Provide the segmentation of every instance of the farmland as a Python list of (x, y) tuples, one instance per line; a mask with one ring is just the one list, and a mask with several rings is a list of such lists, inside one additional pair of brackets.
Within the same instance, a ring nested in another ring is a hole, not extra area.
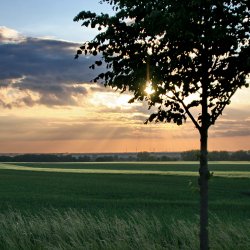
[[(37, 211), (37, 209), (51, 207), (59, 209), (75, 208), (93, 212), (101, 209), (111, 214), (115, 213), (122, 214), (126, 211), (141, 210), (165, 216), (167, 210), (167, 214), (181, 217), (187, 213), (190, 219), (198, 214), (198, 203), (199, 197), (197, 189), (197, 172), (198, 162), (178, 163), (139, 163), (36, 163), (0, 164), (0, 170), (0, 192), (1, 202), (0, 209), (5, 211), (8, 206), (17, 209), (27, 209), (31, 211)], [(228, 163), (210, 163), (210, 168), (214, 175), (210, 182), (210, 208), (211, 212), (221, 216), (240, 218), (250, 217), (250, 163)]]
[[(199, 202), (199, 195), (197, 189), (197, 172), (198, 162), (165, 163), (161, 162), (153, 163), (139, 163), (6, 163), (0, 164), (0, 200), (1, 224), (4, 218), (8, 218), (10, 224), (15, 216), (20, 219), (23, 224), (29, 217), (38, 225), (47, 220), (61, 220), (61, 226), (65, 226), (62, 218), (70, 214), (70, 220), (74, 220), (73, 214), (87, 220), (98, 220), (101, 226), (110, 222), (109, 227), (113, 227), (117, 221), (126, 227), (136, 224), (138, 227), (152, 223), (152, 227), (158, 225), (165, 232), (167, 226), (184, 222), (185, 225), (192, 224), (192, 234), (196, 234), (197, 221)], [(217, 224), (226, 229), (233, 225), (238, 228), (241, 224), (241, 230), (249, 227), (250, 211), (250, 162), (215, 162), (209, 165), (214, 174), (210, 181), (209, 202), (210, 215)], [(146, 237), (149, 228), (147, 226), (144, 237)], [(250, 244), (247, 237), (244, 244)], [(136, 217), (141, 222), (135, 223)], [(70, 249), (68, 245), (65, 249)], [(170, 247), (165, 249), (175, 249)]]

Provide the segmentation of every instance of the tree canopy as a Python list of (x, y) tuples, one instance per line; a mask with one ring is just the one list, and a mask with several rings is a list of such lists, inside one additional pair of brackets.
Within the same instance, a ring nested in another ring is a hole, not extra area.
[[(191, 112), (192, 108), (201, 106), (204, 95), (206, 95), (208, 109), (207, 116), (207, 127), (213, 124), (217, 118), (222, 112), (226, 105), (230, 103), (230, 99), (237, 89), (248, 85), (246, 78), (250, 71), (250, 50), (249, 46), (250, 28), (249, 0), (236, 1), (230, 0), (156, 0), (152, 1), (132, 0), (103, 0), (102, 3), (106, 2), (114, 6), (115, 14), (111, 16), (104, 14), (97, 15), (88, 11), (82, 11), (75, 17), (75, 21), (83, 21), (82, 26), (97, 28), (100, 32), (92, 41), (84, 43), (77, 52), (76, 58), (81, 54), (101, 55), (101, 60), (96, 60), (94, 64), (89, 67), (93, 69), (105, 63), (106, 69), (93, 80), (123, 91), (128, 90), (133, 92), (134, 96), (131, 101), (147, 99), (149, 107), (156, 106), (157, 110), (151, 115), (147, 121), (173, 122), (181, 125), (188, 115), (199, 130), (200, 128), (201, 115), (195, 118)], [(145, 92), (145, 83), (151, 84), (153, 90), (150, 96)]]
[(189, 117), (200, 132), (200, 159), (199, 178), (198, 182), (200, 187), (200, 249), (209, 250), (208, 239), (208, 180), (210, 176), (208, 169), (208, 156), (207, 147), (208, 129), (222, 113), (225, 107), (230, 103), (230, 99), (239, 88), (248, 86), (247, 78), (250, 72), (250, 0), (129, 0), (102, 0), (101, 3), (107, 3), (113, 5), (114, 15), (100, 14), (82, 11), (73, 20), (78, 21), (83, 20), (82, 25), (87, 27), (96, 28), (100, 31), (92, 41), (84, 43), (77, 52), (76, 58), (82, 53), (95, 56), (100, 55), (102, 60), (97, 60), (89, 67), (93, 69), (105, 63), (106, 70), (98, 75), (94, 80), (122, 91), (131, 91), (134, 95), (130, 102), (137, 100), (147, 100), (149, 107), (154, 109), (146, 122), (173, 122), (180, 126)]

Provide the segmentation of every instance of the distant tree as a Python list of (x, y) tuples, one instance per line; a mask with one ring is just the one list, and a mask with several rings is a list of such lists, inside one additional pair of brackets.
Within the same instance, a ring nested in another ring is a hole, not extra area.
[(209, 152), (208, 155), (208, 159), (212, 161), (226, 161), (230, 160), (230, 154), (228, 152), (224, 151), (211, 151), (213, 152)]
[(13, 157), (9, 156), (5, 156), (4, 155), (0, 156), (0, 162), (9, 162), (13, 161)]
[(199, 160), (200, 156), (200, 151), (198, 150), (189, 150), (191, 151), (186, 151), (181, 153), (181, 156), (182, 160), (187, 161), (195, 161)]
[(92, 41), (84, 43), (77, 51), (76, 58), (81, 54), (98, 56), (94, 64), (89, 67), (93, 69), (102, 65), (106, 66), (106, 70), (93, 79), (113, 88), (120, 89), (122, 93), (127, 90), (132, 92), (135, 96), (129, 102), (147, 100), (149, 108), (156, 109), (145, 122), (173, 122), (181, 126), (188, 116), (200, 133), (200, 166), (199, 170), (200, 202), (200, 249), (208, 249), (208, 180), (210, 176), (207, 159), (207, 146), (208, 130), (222, 113), (225, 107), (230, 103), (230, 99), (239, 88), (247, 86), (246, 78), (250, 71), (250, 49), (249, 44), (250, 24), (249, 0), (144, 0), (100, 0), (113, 6), (114, 15), (102, 14), (98, 15), (87, 11), (82, 11), (75, 17), (74, 21), (83, 21), (82, 25), (87, 27), (96, 28), (100, 31)]
[(114, 157), (112, 156), (99, 156), (94, 160), (97, 162), (110, 162), (114, 161)]
[(249, 152), (245, 151), (244, 151), (240, 150), (242, 151), (237, 151), (232, 153), (231, 156), (231, 160), (242, 161), (248, 161), (250, 160), (250, 156)]
[(140, 161), (152, 161), (156, 160), (155, 157), (148, 152), (146, 151), (142, 151), (144, 152), (138, 152), (137, 155), (137, 160)]
[(158, 160), (163, 161), (178, 161), (178, 158), (174, 157), (172, 157), (164, 155), (165, 156), (160, 157), (160, 159)]
[(59, 156), (52, 154), (26, 154), (22, 155), (16, 155), (13, 159), (13, 161), (18, 162), (56, 162), (60, 161), (60, 160)]
[(85, 155), (86, 156), (79, 157), (78, 160), (80, 162), (90, 162), (91, 160), (91, 158), (90, 157)]

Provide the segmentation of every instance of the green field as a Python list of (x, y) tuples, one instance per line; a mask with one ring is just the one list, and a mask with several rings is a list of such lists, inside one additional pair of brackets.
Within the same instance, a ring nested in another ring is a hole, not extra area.
[[(120, 162), (98, 163), (94, 162), (88, 163), (72, 163), (14, 163), (0, 164), (0, 169), (19, 170), (27, 171), (52, 172), (70, 173), (101, 174), (137, 174), (174, 175), (197, 176), (198, 172), (199, 164), (196, 162), (129, 162)], [(210, 170), (213, 172), (214, 176), (221, 177), (225, 177), (242, 178), (240, 177), (250, 178), (250, 164), (247, 162), (211, 162), (210, 165)]]
[[(8, 206), (18, 209), (27, 209), (33, 211), (46, 207), (51, 207), (60, 209), (75, 208), (93, 212), (101, 209), (109, 213), (123, 214), (124, 211), (141, 210), (162, 215), (182, 217), (188, 214), (191, 219), (198, 214), (198, 203), (199, 197), (197, 189), (197, 172), (198, 162), (164, 163), (136, 163), (6, 163), (0, 164), (0, 193), (1, 203), (0, 208), (3, 212)], [(215, 176), (210, 180), (210, 211), (220, 216), (242, 218), (250, 217), (250, 163), (229, 162), (221, 163), (216, 162), (209, 165)]]
[[(0, 211), (2, 218), (13, 218), (9, 215), (14, 209), (22, 220), (27, 220), (27, 214), (34, 219), (39, 214), (40, 222), (35, 223), (41, 223), (46, 216), (44, 211), (52, 211), (56, 210), (55, 214), (60, 217), (58, 213), (62, 216), (69, 211), (74, 211), (82, 216), (94, 216), (112, 220), (116, 218), (128, 224), (135, 219), (132, 215), (136, 213), (142, 216), (142, 220), (147, 221), (151, 217), (165, 225), (172, 224), (173, 220), (179, 223), (184, 220), (188, 224), (197, 225), (199, 202), (199, 194), (197, 190), (197, 172), (198, 162), (164, 163), (152, 163), (4, 163), (0, 164)], [(209, 183), (209, 209), (211, 218), (216, 218), (225, 226), (228, 222), (228, 228), (232, 225), (243, 225), (242, 222), (250, 224), (250, 163), (229, 162), (223, 163), (216, 162), (209, 165), (214, 174)], [(249, 243), (250, 239), (248, 238), (244, 246)], [(162, 248), (166, 250), (175, 248)], [(25, 219), (21, 218), (26, 215)]]

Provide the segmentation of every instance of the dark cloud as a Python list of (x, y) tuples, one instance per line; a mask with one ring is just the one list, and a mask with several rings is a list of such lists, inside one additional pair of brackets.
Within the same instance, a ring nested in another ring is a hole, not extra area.
[(0, 29), (0, 88), (4, 88), (8, 87), (15, 88), (21, 91), (31, 91), (40, 95), (40, 98), (36, 100), (32, 99), (31, 93), (26, 93), (25, 99), (19, 100), (19, 103), (23, 102), (23, 104), (32, 105), (36, 103), (47, 105), (78, 105), (73, 95), (85, 95), (87, 90), (79, 83), (88, 82), (94, 78), (98, 72), (89, 69), (88, 66), (93, 62), (93, 58), (81, 56), (78, 60), (74, 60), (74, 55), (79, 44), (72, 43), (64, 41), (33, 38), (21, 39), (19, 42), (13, 43), (12, 40), (17, 38), (10, 37), (8, 41), (7, 37), (8, 29)]

